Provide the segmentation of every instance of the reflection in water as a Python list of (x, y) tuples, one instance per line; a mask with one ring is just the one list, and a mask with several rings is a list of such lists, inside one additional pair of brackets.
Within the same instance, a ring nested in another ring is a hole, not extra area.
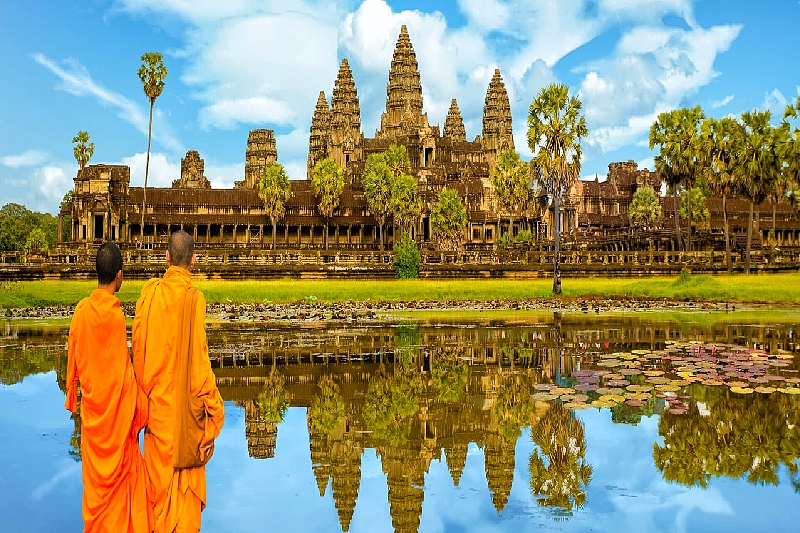
[[(796, 325), (773, 324), (759, 325), (719, 324), (693, 326), (669, 321), (653, 322), (630, 317), (586, 318), (558, 314), (513, 325), (488, 319), (480, 322), (335, 326), (324, 329), (222, 325), (209, 326), (208, 340), (221, 395), (245, 410), (245, 436), (251, 458), (274, 458), (278, 428), (289, 406), (306, 407), (311, 463), (320, 497), (331, 491), (342, 531), (350, 530), (362, 480), (362, 460), (365, 450), (374, 450), (386, 479), (391, 518), (395, 531), (417, 531), (420, 527), (427, 475), (433, 460), (445, 462), (455, 488), (461, 483), (470, 446), (482, 451), (487, 497), (499, 514), (507, 508), (512, 489), (518, 440), (528, 430), (534, 446), (528, 459), (530, 493), (541, 507), (561, 518), (586, 505), (593, 469), (586, 459), (588, 437), (583, 421), (563, 406), (572, 402), (536, 399), (537, 387), (584, 387), (587, 397), (598, 397), (596, 379), (581, 373), (616, 352), (661, 351), (670, 343), (697, 339), (764, 349), (771, 353), (781, 350), (798, 353), (791, 332)], [(693, 384), (671, 393), (676, 403), (679, 395), (688, 408), (685, 414), (672, 414), (661, 397), (633, 398), (603, 411), (614, 423), (635, 424), (657, 413), (663, 444), (655, 443), (652, 458), (666, 480), (705, 487), (717, 476), (743, 477), (754, 483), (779, 484), (779, 469), (785, 464), (796, 490), (800, 490), (800, 406), (794, 397), (777, 393), (742, 396), (731, 393), (727, 387)], [(43, 335), (31, 335), (22, 325), (7, 325), (0, 346), (0, 384), (15, 384), (31, 374), (55, 370), (60, 387), (66, 360), (66, 326)], [(613, 367), (634, 386), (647, 386), (642, 370), (667, 369), (663, 362), (654, 360), (641, 368)], [(74, 418), (75, 430), (68, 454), (80, 457), (80, 418)], [(800, 363), (796, 357), (777, 370), (788, 376), (797, 375)]]

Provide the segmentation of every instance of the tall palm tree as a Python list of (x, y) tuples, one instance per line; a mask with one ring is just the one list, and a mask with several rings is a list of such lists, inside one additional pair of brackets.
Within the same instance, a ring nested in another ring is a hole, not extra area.
[(94, 143), (89, 143), (90, 136), (88, 132), (84, 131), (79, 131), (77, 135), (71, 140), (75, 145), (73, 150), (75, 158), (79, 165), (79, 170), (83, 170), (87, 165), (93, 155), (94, 147)]
[(499, 204), (509, 215), (509, 239), (513, 238), (513, 227), (515, 215), (520, 211), (528, 195), (530, 177), (525, 165), (521, 160), (519, 154), (513, 150), (508, 150), (500, 154), (492, 174), (492, 181)]
[(800, 129), (796, 123), (791, 123), (789, 119), (797, 120), (800, 109), (800, 96), (798, 96), (796, 103), (787, 105), (781, 125), (783, 140), (780, 145), (781, 168), (788, 183), (788, 198), (797, 208), (800, 203)]
[(729, 224), (727, 214), (727, 198), (735, 192), (735, 177), (733, 173), (739, 148), (737, 144), (742, 138), (742, 126), (735, 118), (725, 117), (721, 119), (707, 119), (702, 122), (702, 135), (705, 148), (708, 152), (707, 164), (705, 168), (705, 178), (707, 184), (715, 194), (722, 197), (722, 202), (726, 266), (728, 272), (732, 272), (732, 262), (730, 250)]
[(326, 251), (328, 248), (328, 242), (329, 220), (339, 203), (340, 196), (344, 187), (344, 177), (342, 168), (331, 158), (327, 158), (318, 162), (312, 171), (312, 187), (319, 202), (318, 206), (325, 219), (325, 229), (324, 244)]
[(367, 159), (361, 179), (369, 209), (378, 222), (380, 243), (380, 250), (384, 251), (384, 234), (383, 230), (386, 219), (392, 209), (392, 201), (393, 177), (388, 165), (385, 153), (376, 153), (370, 155)]
[(762, 203), (766, 198), (774, 184), (779, 171), (778, 166), (776, 135), (775, 128), (770, 124), (771, 112), (767, 111), (746, 111), (740, 116), (743, 126), (739, 157), (734, 169), (738, 191), (750, 200), (750, 211), (748, 220), (745, 265), (745, 272), (750, 274), (750, 259), (753, 223), (753, 216), (754, 206)]
[(554, 228), (554, 254), (553, 293), (557, 295), (561, 294), (560, 258), (560, 215), (559, 200), (579, 178), (581, 167), (581, 150), (580, 139), (588, 135), (585, 119), (581, 113), (582, 104), (578, 98), (569, 96), (567, 86), (555, 83), (542, 89), (530, 105), (528, 120), (528, 144), (534, 155), (531, 161), (531, 168), (534, 180), (553, 198)]
[[(691, 213), (691, 190), (703, 168), (703, 160), (702, 141), (700, 133), (700, 124), (705, 117), (701, 108), (697, 106), (691, 109), (683, 108), (659, 114), (657, 121), (650, 128), (649, 145), (651, 149), (658, 145), (661, 151), (654, 159), (656, 168), (666, 179), (668, 185), (672, 184), (677, 189), (677, 185), (682, 185), (689, 192), (688, 207), (688, 221), (686, 249), (691, 251), (692, 218)], [(678, 218), (678, 208), (676, 204), (675, 217)]]
[(275, 164), (268, 167), (261, 176), (259, 183), (259, 196), (264, 203), (265, 211), (270, 219), (272, 227), (272, 248), (274, 251), (276, 244), (276, 223), (285, 215), (285, 204), (291, 193), (291, 184), (287, 175), (282, 165)]
[(152, 127), (153, 108), (156, 100), (161, 94), (165, 84), (164, 81), (168, 74), (167, 69), (163, 62), (162, 54), (158, 52), (148, 52), (141, 56), (142, 63), (137, 73), (142, 83), (144, 91), (150, 103), (148, 135), (148, 142), (146, 162), (146, 171), (143, 192), (143, 198), (141, 230), (141, 241), (143, 242), (144, 223), (146, 204), (146, 192), (149, 173), (150, 149), (151, 145)]

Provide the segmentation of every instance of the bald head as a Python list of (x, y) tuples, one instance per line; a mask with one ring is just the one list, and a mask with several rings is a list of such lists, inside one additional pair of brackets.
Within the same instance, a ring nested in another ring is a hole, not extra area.
[(172, 233), (169, 239), (167, 252), (168, 256), (167, 259), (171, 265), (181, 267), (187, 269), (191, 267), (194, 254), (194, 243), (192, 238), (186, 231), (180, 230)]

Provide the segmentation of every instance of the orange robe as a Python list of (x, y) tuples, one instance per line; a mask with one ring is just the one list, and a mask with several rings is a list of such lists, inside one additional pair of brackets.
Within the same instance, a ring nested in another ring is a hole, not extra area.
[[(150, 493), (154, 504), (156, 533), (179, 531), (200, 531), (201, 513), (206, 501), (206, 484), (205, 467), (178, 469), (172, 468), (172, 451), (174, 434), (176, 393), (173, 376), (179, 343), (179, 313), (185, 291), (191, 284), (191, 276), (188, 270), (172, 265), (161, 279), (151, 279), (144, 285), (138, 302), (132, 330), (134, 369), (144, 391), (149, 396), (149, 420), (144, 439), (146, 464), (150, 482)], [(191, 343), (193, 352), (191, 375), (191, 393), (204, 400), (207, 414), (204, 443), (210, 442), (219, 435), (224, 419), (224, 408), (209, 361), (205, 330), (206, 303), (203, 295), (199, 293)]]
[(153, 516), (147, 492), (147, 475), (137, 439), (138, 433), (147, 423), (147, 399), (137, 384), (127, 345), (125, 319), (116, 297), (102, 289), (96, 289), (76, 307), (70, 327), (68, 350), (67, 389), (65, 407), (72, 412), (78, 411), (77, 385), (80, 381), (82, 429), (81, 436), (83, 492), (82, 513), (85, 532), (110, 532), (147, 533), (152, 531)]

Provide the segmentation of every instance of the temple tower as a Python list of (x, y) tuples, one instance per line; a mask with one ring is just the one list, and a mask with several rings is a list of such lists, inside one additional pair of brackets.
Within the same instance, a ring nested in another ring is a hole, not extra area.
[(256, 129), (249, 132), (246, 151), (245, 162), (245, 179), (242, 181), (235, 181), (234, 188), (258, 189), (261, 176), (266, 168), (277, 163), (277, 153), (276, 142), (273, 130), (263, 129)]
[(330, 140), (331, 114), (324, 91), (320, 91), (315, 110), (313, 115), (310, 129), (309, 148), (309, 152), (307, 166), (307, 178), (311, 180), (311, 173), (315, 165), (321, 160), (327, 157)]
[(391, 63), (387, 88), (386, 112), (382, 114), (380, 131), (376, 133), (376, 138), (386, 138), (395, 139), (401, 135), (413, 135), (418, 133), (420, 128), (428, 127), (427, 115), (422, 114), (423, 103), (419, 69), (414, 50), (405, 25), (401, 29)]
[(204, 160), (200, 157), (198, 152), (194, 150), (187, 151), (185, 158), (181, 159), (181, 178), (173, 181), (172, 188), (198, 188), (211, 189), (210, 181), (204, 176)]
[(452, 99), (444, 125), (443, 136), (449, 138), (455, 142), (466, 142), (466, 133), (462, 117), (456, 99)]
[(483, 118), (483, 124), (482, 137), (484, 149), (486, 153), (486, 161), (492, 170), (501, 152), (514, 148), (512, 128), (512, 120), (509, 99), (499, 69), (495, 69), (486, 94)]
[(356, 149), (361, 146), (362, 139), (359, 102), (356, 88), (347, 59), (343, 59), (336, 80), (331, 103), (330, 134), (330, 140), (328, 156), (333, 158), (343, 169), (347, 169), (350, 161), (358, 160)]

